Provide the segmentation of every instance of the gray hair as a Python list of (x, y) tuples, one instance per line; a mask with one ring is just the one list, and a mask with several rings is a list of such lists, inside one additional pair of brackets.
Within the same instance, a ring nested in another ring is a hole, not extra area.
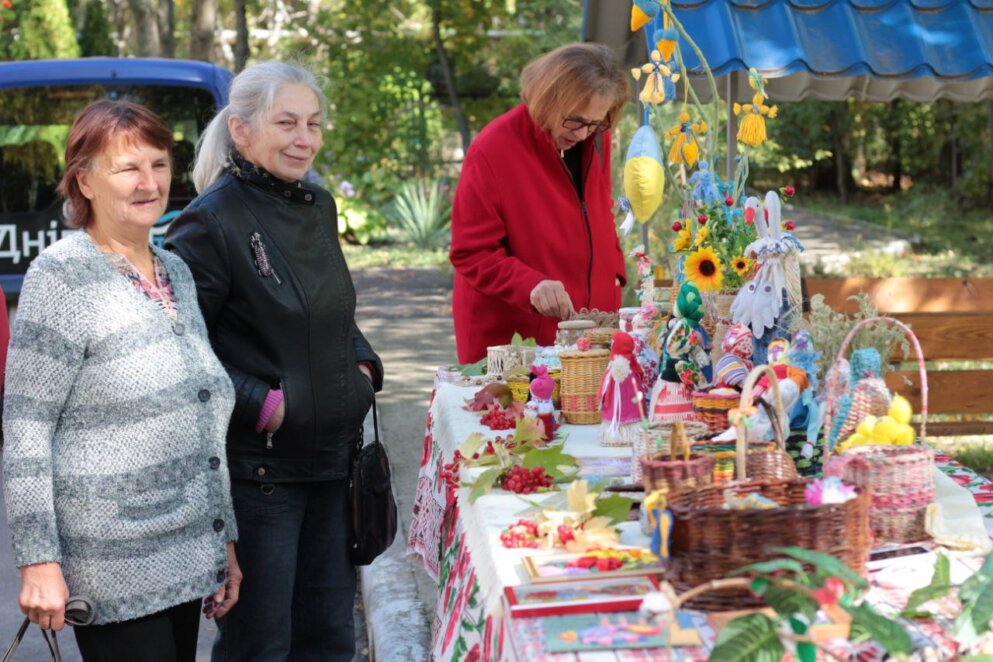
[(229, 96), (229, 103), (211, 120), (197, 142), (195, 164), (193, 170), (193, 183), (198, 193), (202, 193), (218, 178), (229, 159), (229, 155), (234, 146), (228, 127), (228, 117), (236, 116), (247, 124), (252, 124), (265, 117), (271, 110), (276, 93), (286, 84), (299, 84), (307, 86), (318, 98), (323, 120), (327, 107), (327, 100), (317, 77), (309, 71), (298, 65), (270, 61), (256, 64), (246, 68), (232, 80)]

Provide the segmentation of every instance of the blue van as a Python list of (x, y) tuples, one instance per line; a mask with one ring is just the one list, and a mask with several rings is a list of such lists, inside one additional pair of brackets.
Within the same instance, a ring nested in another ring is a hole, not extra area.
[(196, 195), (190, 174), (195, 143), (206, 124), (226, 102), (232, 74), (225, 69), (205, 62), (158, 59), (86, 58), (71, 60), (0, 62), (0, 284), (7, 294), (17, 294), (30, 261), (69, 230), (63, 225), (62, 202), (55, 190), (63, 172), (65, 146), (72, 120), (89, 102), (103, 98), (124, 99), (142, 103), (165, 119), (174, 131), (174, 171), (168, 210), (153, 231), (153, 239), (161, 241), (169, 221)]

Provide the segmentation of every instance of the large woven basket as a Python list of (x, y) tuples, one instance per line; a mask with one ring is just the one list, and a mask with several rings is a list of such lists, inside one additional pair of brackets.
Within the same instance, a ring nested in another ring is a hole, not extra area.
[(702, 453), (690, 454), (687, 445), (683, 453), (676, 454), (672, 449), (669, 454), (659, 453), (638, 459), (642, 469), (645, 494), (648, 495), (657, 490), (665, 489), (669, 498), (681, 491), (710, 485), (713, 481), (715, 458), (710, 454)]
[[(635, 484), (641, 484), (643, 478), (641, 458), (654, 456), (658, 454), (669, 454), (671, 449), (671, 441), (674, 427), (674, 423), (656, 423), (646, 428), (642, 428), (632, 444), (631, 481)], [(688, 439), (692, 441), (700, 438), (707, 434), (707, 425), (697, 421), (683, 421), (683, 427)]]
[(600, 404), (597, 396), (609, 358), (609, 351), (604, 349), (591, 349), (586, 351), (564, 351), (560, 353), (561, 364), (560, 389), (561, 411), (567, 423), (582, 425), (600, 424), (601, 420)]
[[(797, 546), (834, 555), (858, 572), (863, 574), (870, 545), (868, 518), (870, 501), (867, 490), (857, 487), (858, 497), (845, 503), (816, 506), (806, 505), (805, 489), (809, 481), (794, 476), (777, 475), (775, 471), (784, 471), (778, 460), (769, 461), (760, 456), (786, 454), (782, 451), (748, 451), (744, 416), (737, 416), (736, 480), (678, 492), (669, 499), (669, 506), (674, 518), (670, 564), (666, 572), (667, 578), (680, 592), (725, 576), (741, 566), (778, 557), (776, 547)], [(691, 603), (690, 608), (709, 610), (726, 610), (756, 606), (760, 604), (752, 593), (738, 590), (700, 596)], [(778, 503), (781, 507), (765, 510), (732, 510), (723, 508), (728, 490), (739, 498), (755, 492)], [(768, 366), (759, 366), (747, 377), (742, 402), (751, 402), (751, 388), (762, 373), (772, 374), (772, 389), (777, 411), (783, 411), (774, 374)], [(756, 479), (749, 472), (755, 467), (759, 476), (770, 467), (775, 468), (770, 478)]]
[[(838, 362), (844, 357), (850, 343), (860, 327), (869, 323), (882, 322), (896, 326), (907, 336), (916, 353), (921, 385), (921, 416), (919, 446), (859, 446), (850, 448), (841, 455), (826, 460), (824, 470), (826, 475), (835, 475), (871, 491), (872, 501), (870, 524), (877, 543), (886, 542), (902, 543), (923, 540), (929, 537), (925, 529), (925, 515), (928, 505), (934, 501), (934, 452), (925, 446), (928, 393), (926, 368), (919, 342), (909, 327), (897, 320), (887, 317), (877, 317), (861, 321), (852, 328), (839, 350)], [(830, 429), (832, 415), (836, 412), (838, 403), (832, 400), (826, 403), (825, 429)], [(829, 387), (828, 394), (837, 390)]]

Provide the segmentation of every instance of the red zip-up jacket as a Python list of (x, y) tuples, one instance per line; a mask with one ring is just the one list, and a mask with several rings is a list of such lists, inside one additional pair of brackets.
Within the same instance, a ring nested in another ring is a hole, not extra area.
[(530, 302), (530, 293), (539, 282), (546, 279), (562, 281), (576, 310), (583, 308), (614, 311), (620, 306), (621, 286), (626, 280), (624, 261), (613, 219), (610, 168), (610, 133), (589, 137), (583, 145), (582, 164), (585, 202), (581, 203), (570, 173), (550, 135), (535, 124), (523, 103), (494, 120), (477, 137), (466, 154), (453, 205), (450, 259), (455, 269), (453, 311), (458, 358), (461, 363), (476, 362), (486, 355), (486, 347), (509, 343), (515, 331), (525, 338), (535, 338), (539, 345), (553, 345), (559, 319), (540, 315)]

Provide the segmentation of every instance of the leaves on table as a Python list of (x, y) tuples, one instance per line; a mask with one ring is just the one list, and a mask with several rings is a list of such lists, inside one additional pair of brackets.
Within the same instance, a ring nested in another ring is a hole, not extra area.
[(780, 640), (778, 623), (766, 615), (759, 613), (753, 613), (735, 619), (727, 623), (719, 632), (708, 662), (780, 662), (785, 652), (784, 646)]
[(594, 512), (595, 516), (607, 518), (611, 523), (615, 524), (628, 521), (631, 510), (633, 506), (636, 502), (632, 499), (617, 494), (608, 496), (602, 496), (596, 500)]
[(938, 554), (931, 581), (928, 586), (921, 587), (912, 592), (903, 611), (899, 615), (905, 618), (932, 617), (931, 613), (919, 610), (919, 608), (932, 600), (948, 595), (952, 587), (950, 575), (950, 561), (944, 554)]
[(892, 655), (914, 652), (914, 645), (910, 636), (899, 623), (880, 614), (868, 603), (864, 602), (858, 605), (840, 605), (852, 618), (850, 638), (854, 640), (864, 634), (881, 645)]

